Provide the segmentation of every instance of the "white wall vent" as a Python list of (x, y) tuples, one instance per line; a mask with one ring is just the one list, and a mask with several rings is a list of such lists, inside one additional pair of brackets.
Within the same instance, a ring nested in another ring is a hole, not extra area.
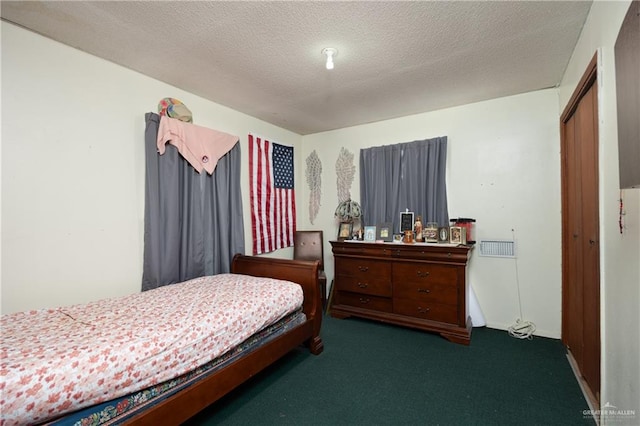
[(481, 240), (479, 244), (480, 251), (479, 256), (496, 257), (515, 258), (515, 241), (505, 240)]

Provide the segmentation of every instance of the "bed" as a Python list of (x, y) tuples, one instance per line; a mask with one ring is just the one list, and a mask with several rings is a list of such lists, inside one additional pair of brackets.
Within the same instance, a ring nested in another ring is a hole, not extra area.
[[(320, 334), (322, 311), (318, 280), (318, 262), (264, 258), (237, 254), (232, 261), (231, 274), (199, 278), (159, 289), (178, 309), (171, 319), (163, 318), (165, 309), (158, 309), (156, 290), (122, 298), (71, 307), (3, 315), (0, 369), (0, 424), (50, 423), (55, 424), (178, 424), (188, 419), (298, 346), (305, 344), (313, 355), (324, 350)], [(24, 315), (44, 316), (45, 320), (37, 330), (26, 330), (22, 339), (17, 334)], [(74, 345), (77, 335), (88, 334), (87, 327), (91, 329), (92, 338), (106, 345), (91, 343), (91, 348)], [(145, 309), (156, 312), (164, 327), (155, 327), (144, 313)], [(49, 329), (59, 329), (62, 322), (64, 339), (48, 338)], [(24, 396), (44, 387), (41, 397), (35, 404)], [(38, 341), (39, 349), (21, 349), (22, 340)], [(243, 295), (232, 303), (222, 294)], [(85, 402), (76, 406), (68, 402), (74, 398)], [(46, 345), (47, 356), (35, 356)], [(29, 410), (39, 412), (35, 420), (29, 417)], [(146, 318), (132, 329), (126, 325)], [(62, 391), (55, 391), (54, 384), (64, 386)], [(55, 353), (54, 342), (63, 340)], [(40, 372), (38, 382), (28, 382)], [(104, 324), (116, 325), (107, 330)], [(106, 303), (108, 309), (97, 309)], [(188, 301), (183, 307), (180, 298)], [(216, 294), (210, 301), (208, 293)], [(255, 301), (244, 299), (252, 295)]]

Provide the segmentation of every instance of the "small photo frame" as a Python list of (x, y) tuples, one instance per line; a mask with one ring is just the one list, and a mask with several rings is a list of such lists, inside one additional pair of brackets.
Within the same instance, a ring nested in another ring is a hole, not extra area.
[(393, 238), (392, 222), (385, 222), (383, 223), (378, 224), (377, 229), (377, 240), (381, 240), (387, 242), (391, 242)]
[(349, 222), (341, 222), (339, 226), (338, 235), (338, 240), (341, 241), (347, 240), (351, 238), (353, 224)]
[(394, 234), (393, 237), (393, 242), (396, 243), (401, 243), (402, 241), (402, 234)]
[(451, 226), (450, 229), (450, 243), (455, 244), (466, 244), (466, 228), (455, 226)]
[(400, 226), (399, 231), (402, 235), (405, 231), (409, 230), (413, 232), (414, 228), (414, 213), (412, 212), (401, 212), (400, 215)]
[(372, 242), (376, 241), (376, 226), (365, 226), (364, 229), (364, 241), (367, 241)]
[(447, 227), (441, 227), (439, 228), (438, 229), (438, 242), (441, 243), (449, 243), (449, 228)]
[(436, 243), (439, 241), (438, 236), (438, 228), (425, 228), (425, 230), (423, 231), (425, 242), (432, 243)]

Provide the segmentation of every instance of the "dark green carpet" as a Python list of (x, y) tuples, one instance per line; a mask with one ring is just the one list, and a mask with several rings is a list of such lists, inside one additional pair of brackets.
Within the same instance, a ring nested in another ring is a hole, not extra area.
[(482, 328), (474, 328), (470, 347), (454, 344), (434, 334), (358, 319), (338, 320), (325, 316), (321, 333), (325, 346), (324, 352), (315, 357), (303, 348), (296, 350), (191, 420), (187, 425), (242, 425), (255, 424), (300, 425), (594, 425), (593, 420), (582, 415), (588, 407), (569, 365), (561, 341), (536, 337), (532, 340), (521, 340), (510, 337), (505, 331)]

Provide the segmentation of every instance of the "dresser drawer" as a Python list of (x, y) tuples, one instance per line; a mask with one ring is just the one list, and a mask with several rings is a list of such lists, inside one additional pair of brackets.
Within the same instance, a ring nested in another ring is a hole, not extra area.
[(386, 258), (392, 255), (392, 251), (390, 250), (393, 246), (390, 244), (365, 243), (347, 242), (349, 243), (344, 243), (338, 246), (333, 245), (333, 249), (334, 255), (342, 255), (357, 256), (371, 258)]
[(335, 282), (337, 290), (342, 291), (346, 291), (368, 295), (375, 295), (385, 297), (391, 297), (392, 293), (392, 287), (389, 277), (385, 280), (370, 274), (363, 274), (360, 276), (353, 276), (338, 274)]
[(402, 299), (393, 299), (393, 313), (423, 319), (453, 324), (457, 324), (458, 311), (456, 306), (448, 305), (439, 303), (416, 300)]
[(459, 268), (455, 266), (448, 266), (428, 263), (410, 262), (397, 262), (393, 264), (392, 279), (394, 283), (399, 284), (410, 282), (422, 285), (427, 284), (436, 284), (444, 286), (448, 285), (453, 287), (457, 287), (458, 277), (458, 272)]
[(391, 258), (396, 259), (416, 260), (460, 265), (465, 266), (468, 260), (468, 250), (463, 249), (462, 251), (455, 247), (449, 247), (437, 244), (426, 244), (428, 245), (417, 244), (413, 245), (397, 244), (388, 249), (388, 254)]
[(393, 305), (391, 299), (382, 297), (340, 291), (336, 295), (336, 304), (345, 305), (384, 312), (393, 312)]
[(340, 275), (360, 277), (366, 277), (369, 279), (380, 279), (386, 281), (390, 280), (391, 276), (391, 264), (388, 262), (357, 258), (336, 258), (336, 270)]
[(354, 258), (336, 258), (336, 284), (338, 290), (387, 297), (391, 297), (392, 293), (391, 286), (391, 266), (388, 262)]
[(458, 303), (458, 290), (456, 286), (447, 283), (415, 282), (399, 282), (395, 281), (393, 288), (393, 297), (401, 299), (413, 299), (417, 300), (451, 305), (456, 306)]

